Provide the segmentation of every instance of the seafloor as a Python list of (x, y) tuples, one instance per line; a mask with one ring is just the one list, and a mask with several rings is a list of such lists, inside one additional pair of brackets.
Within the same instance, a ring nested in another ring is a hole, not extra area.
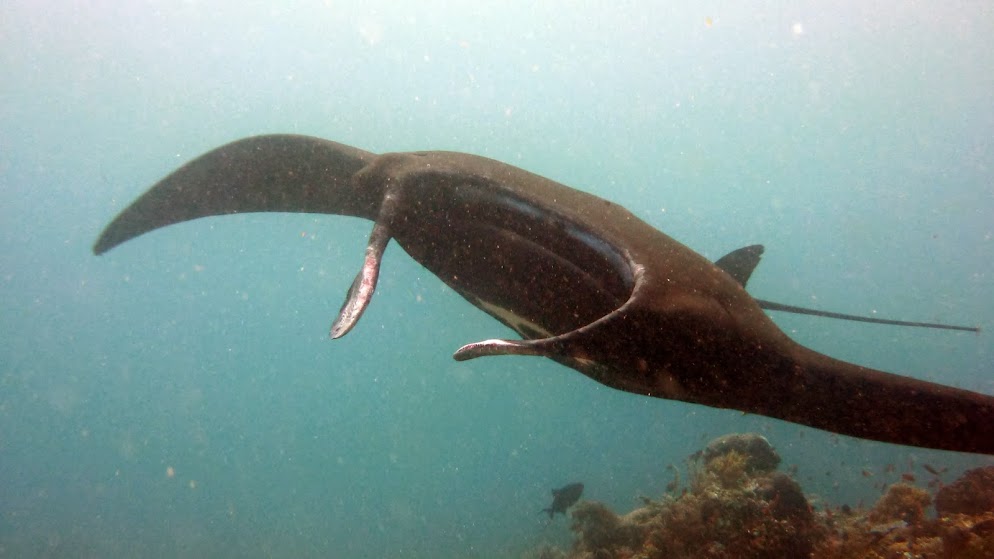
[(904, 480), (889, 486), (874, 506), (863, 510), (846, 506), (816, 510), (793, 477), (777, 469), (781, 459), (766, 439), (756, 434), (738, 434), (718, 438), (688, 460), (689, 479), (686, 487), (681, 487), (677, 476), (661, 500), (644, 499), (644, 506), (621, 516), (596, 501), (581, 501), (571, 509), (574, 543), (569, 551), (548, 546), (533, 551), (529, 557), (541, 559), (669, 559), (850, 558), (887, 559), (935, 558), (994, 559), (994, 466), (970, 470), (953, 483), (939, 487), (935, 495)]

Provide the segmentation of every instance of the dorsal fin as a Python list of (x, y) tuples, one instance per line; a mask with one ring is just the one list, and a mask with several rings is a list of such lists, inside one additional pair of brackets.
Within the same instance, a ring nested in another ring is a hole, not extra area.
[(756, 244), (737, 249), (718, 259), (714, 264), (734, 278), (744, 288), (751, 275), (758, 264), (764, 251), (763, 245)]

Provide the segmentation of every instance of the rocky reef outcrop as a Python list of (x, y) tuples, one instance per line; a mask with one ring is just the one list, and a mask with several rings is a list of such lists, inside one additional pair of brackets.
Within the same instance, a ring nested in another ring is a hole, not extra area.
[(570, 550), (545, 549), (531, 557), (570, 559), (772, 559), (777, 558), (854, 559), (927, 558), (960, 559), (994, 558), (994, 467), (971, 470), (953, 484), (940, 488), (934, 499), (936, 515), (927, 514), (934, 497), (926, 490), (904, 481), (889, 485), (878, 501), (869, 509), (833, 508), (815, 509), (795, 479), (778, 469), (781, 457), (762, 435), (736, 434), (718, 438), (688, 459), (689, 481), (680, 487), (678, 475), (659, 499), (643, 498), (643, 506), (622, 515), (595, 501), (580, 501), (571, 511), (574, 542)]

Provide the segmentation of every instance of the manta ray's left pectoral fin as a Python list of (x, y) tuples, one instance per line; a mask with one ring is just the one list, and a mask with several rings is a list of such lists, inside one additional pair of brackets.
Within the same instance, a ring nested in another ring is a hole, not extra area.
[(349, 289), (338, 316), (333, 323), (330, 330), (330, 337), (335, 340), (345, 335), (355, 326), (370, 302), (376, 287), (382, 258), (391, 237), (390, 224), (396, 211), (398, 197), (389, 191), (385, 198), (379, 215), (372, 230), (366, 250), (364, 262)]

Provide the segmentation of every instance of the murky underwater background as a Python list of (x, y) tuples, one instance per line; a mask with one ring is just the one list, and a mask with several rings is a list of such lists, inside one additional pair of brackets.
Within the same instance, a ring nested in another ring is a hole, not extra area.
[(263, 132), (312, 134), (378, 152), (444, 148), (494, 157), (623, 204), (647, 221), (710, 258), (758, 241), (768, 250), (749, 287), (756, 297), (853, 313), (982, 325), (981, 335), (906, 329), (779, 315), (775, 320), (797, 340), (827, 354), (866, 365), (994, 394), (994, 8), (986, 2), (797, 2), (773, 9), (765, 3), (527, 2), (6, 2), (0, 28), (0, 557), (518, 557), (541, 543), (569, 544), (568, 520), (539, 515), (553, 487), (583, 480), (585, 495), (623, 511), (663, 491), (676, 465), (716, 435), (753, 430), (769, 437), (808, 492), (827, 504), (873, 502), (881, 484), (922, 463), (951, 468), (948, 478), (994, 459), (860, 441), (765, 418), (616, 392), (544, 359), (507, 357), (455, 363), (450, 355), (460, 344), (510, 333), (391, 246), (377, 294), (358, 327), (342, 340), (328, 341), (326, 332), (362, 259), (370, 223), (338, 216), (250, 215), (200, 220), (150, 234), (97, 258), (89, 250), (103, 226), (130, 201), (180, 164), (224, 142)]

